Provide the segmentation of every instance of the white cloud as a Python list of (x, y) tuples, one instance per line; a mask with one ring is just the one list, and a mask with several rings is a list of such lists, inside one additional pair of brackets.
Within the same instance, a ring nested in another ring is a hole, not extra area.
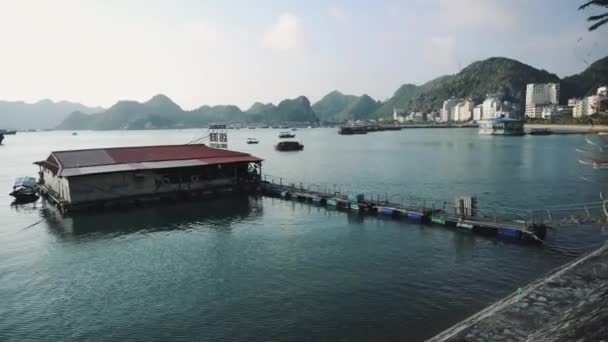
[(351, 22), (351, 18), (349, 14), (343, 8), (336, 6), (331, 6), (328, 10), (330, 16), (338, 23), (342, 25), (345, 25), (350, 23)]
[(301, 31), (299, 18), (294, 15), (286, 13), (279, 16), (276, 22), (271, 29), (266, 32), (262, 41), (263, 46), (273, 49), (280, 50), (288, 50), (295, 49), (301, 41)]

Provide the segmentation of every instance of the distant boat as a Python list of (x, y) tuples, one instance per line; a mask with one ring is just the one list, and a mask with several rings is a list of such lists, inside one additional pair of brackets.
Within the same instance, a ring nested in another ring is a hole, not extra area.
[(303, 150), (304, 146), (304, 145), (296, 141), (282, 141), (275, 145), (275, 149), (278, 151), (299, 151)]
[(368, 129), (367, 127), (359, 126), (341, 126), (338, 133), (342, 135), (367, 134), (368, 133)]
[(294, 138), (296, 135), (292, 133), (288, 132), (280, 132), (279, 134), (279, 138)]
[(72, 135), (72, 136), (76, 136), (79, 134), (77, 132), (73, 132)]
[(256, 129), (256, 127), (254, 126), (249, 126), (248, 129)]
[(516, 136), (520, 136), (525, 134), (523, 126), (523, 121), (516, 119), (504, 117), (501, 117), (493, 119), (479, 121), (480, 127), (479, 135), (497, 135)]
[(294, 127), (295, 128), (291, 128), (291, 131), (297, 131), (298, 129)]
[(549, 135), (553, 134), (553, 131), (549, 129), (545, 128), (535, 128), (537, 129), (533, 129), (528, 133), (531, 135)]
[(15, 198), (16, 201), (23, 202), (33, 201), (38, 199), (38, 191), (37, 180), (33, 177), (18, 177), (13, 186), (13, 191), (9, 195)]
[(255, 138), (248, 138), (247, 140), (247, 144), (257, 144), (260, 142)]

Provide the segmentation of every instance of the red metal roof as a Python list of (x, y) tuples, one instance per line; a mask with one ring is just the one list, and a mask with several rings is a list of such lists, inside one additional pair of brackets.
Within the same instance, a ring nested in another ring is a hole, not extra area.
[(125, 147), (62, 151), (53, 152), (52, 154), (61, 165), (62, 168), (87, 167), (94, 166), (150, 162), (184, 160), (196, 159), (208, 164), (216, 164), (240, 162), (257, 162), (263, 160), (245, 153), (221, 149), (211, 148), (203, 144), (193, 144), (191, 145), (175, 145), (153, 146)]

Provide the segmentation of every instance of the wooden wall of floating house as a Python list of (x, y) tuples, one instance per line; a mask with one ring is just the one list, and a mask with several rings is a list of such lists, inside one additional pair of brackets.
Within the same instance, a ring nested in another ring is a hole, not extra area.
[(55, 194), (65, 201), (70, 202), (71, 198), (69, 183), (68, 179), (66, 178), (55, 175), (49, 169), (43, 168), (42, 173), (42, 177), (44, 180), (44, 185), (55, 192)]
[(212, 179), (203, 179), (197, 176), (187, 177), (187, 179), (174, 179), (167, 177), (166, 173), (161, 170), (149, 170), (145, 171), (136, 171), (79, 176), (69, 177), (71, 204), (116, 199), (121, 197), (134, 196), (140, 196), (169, 193), (180, 191), (193, 191), (211, 188), (224, 187), (232, 185), (236, 183), (236, 178), (235, 176)]

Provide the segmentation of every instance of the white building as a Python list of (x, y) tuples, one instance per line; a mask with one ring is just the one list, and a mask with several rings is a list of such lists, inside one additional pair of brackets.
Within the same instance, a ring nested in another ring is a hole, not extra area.
[(600, 108), (600, 104), (602, 99), (602, 97), (598, 95), (595, 95), (587, 97), (587, 115), (592, 115), (598, 113)]
[(452, 112), (453, 114), (453, 108), (462, 100), (455, 98), (451, 98), (449, 99), (444, 101), (442, 106), (441, 113), (441, 118), (443, 122), (446, 122), (453, 121)]
[(544, 119), (548, 119), (552, 117), (556, 116), (557, 112), (557, 105), (547, 105), (542, 107), (541, 117)]
[(497, 96), (492, 95), (488, 95), (482, 104), (482, 120), (486, 120), (496, 118), (498, 113), (501, 111), (502, 103), (501, 99)]
[(398, 111), (396, 107), (394, 107), (393, 116), (393, 121), (401, 123), (404, 123), (405, 119), (405, 116), (404, 116)]
[(573, 109), (573, 117), (578, 118), (589, 114), (587, 114), (588, 107), (587, 98), (577, 100)]
[(597, 95), (605, 97), (608, 97), (608, 87), (606, 86), (602, 86), (604, 87), (599, 87), (597, 91)]
[(473, 120), (475, 121), (479, 121), (483, 119), (483, 104), (479, 104), (473, 108)]
[(526, 103), (525, 114), (527, 117), (536, 118), (542, 116), (543, 107), (547, 105), (555, 105), (559, 104), (560, 85), (556, 83), (536, 84), (532, 83), (527, 85), (526, 92)]
[(469, 121), (472, 119), (472, 115), (474, 104), (470, 99), (465, 99), (453, 107), (452, 112), (452, 121)]

